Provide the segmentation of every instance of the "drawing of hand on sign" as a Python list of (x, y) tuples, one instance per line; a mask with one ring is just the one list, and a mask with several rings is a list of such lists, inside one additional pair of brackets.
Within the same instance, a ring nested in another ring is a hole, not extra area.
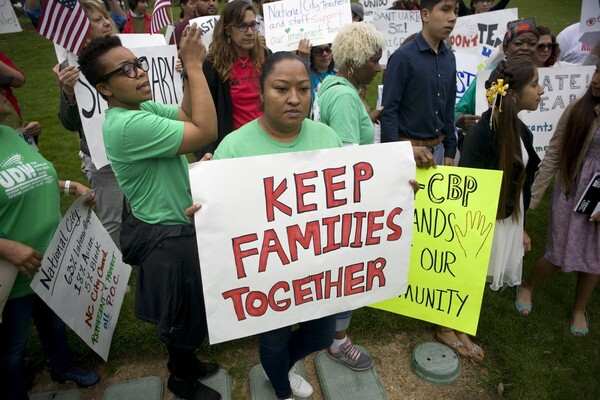
[(487, 240), (492, 230), (493, 225), (491, 222), (487, 222), (485, 216), (478, 210), (474, 215), (471, 211), (467, 211), (464, 229), (455, 224), (454, 227), (459, 244), (466, 258), (477, 258), (480, 252)]

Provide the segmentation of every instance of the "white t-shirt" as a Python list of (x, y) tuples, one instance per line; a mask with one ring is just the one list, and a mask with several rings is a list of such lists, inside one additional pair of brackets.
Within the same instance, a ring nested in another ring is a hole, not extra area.
[(569, 26), (559, 33), (557, 37), (557, 42), (559, 43), (561, 51), (559, 60), (575, 64), (582, 64), (591, 50), (589, 46), (580, 42), (579, 40), (583, 34), (579, 30), (579, 22)]

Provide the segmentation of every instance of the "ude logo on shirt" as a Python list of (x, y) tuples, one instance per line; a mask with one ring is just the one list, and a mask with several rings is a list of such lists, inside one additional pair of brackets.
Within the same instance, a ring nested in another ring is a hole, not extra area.
[(36, 161), (28, 162), (23, 162), (22, 156), (18, 154), (13, 154), (0, 164), (0, 185), (6, 193), (8, 199), (16, 197), (36, 188), (54, 181), (53, 176), (47, 172), (51, 166), (47, 163), (40, 163)]

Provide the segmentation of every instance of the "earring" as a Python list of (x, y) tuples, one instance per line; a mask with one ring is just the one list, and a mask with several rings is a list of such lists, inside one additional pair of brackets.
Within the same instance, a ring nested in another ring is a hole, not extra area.
[(228, 44), (231, 44), (231, 36), (227, 36), (226, 41)]
[(353, 76), (354, 71), (353, 67), (348, 67), (348, 76), (351, 77)]

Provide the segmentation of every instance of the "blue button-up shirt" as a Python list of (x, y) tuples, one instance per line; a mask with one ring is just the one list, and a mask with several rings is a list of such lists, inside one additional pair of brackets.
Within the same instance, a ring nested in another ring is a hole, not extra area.
[(395, 142), (401, 138), (421, 140), (432, 140), (444, 134), (444, 157), (454, 157), (456, 152), (456, 137), (454, 131), (454, 110), (456, 91), (456, 62), (453, 52), (441, 41), (436, 55), (420, 32), (415, 39), (395, 51), (388, 62), (384, 82), (382, 105), (384, 106), (381, 121), (381, 142)]

